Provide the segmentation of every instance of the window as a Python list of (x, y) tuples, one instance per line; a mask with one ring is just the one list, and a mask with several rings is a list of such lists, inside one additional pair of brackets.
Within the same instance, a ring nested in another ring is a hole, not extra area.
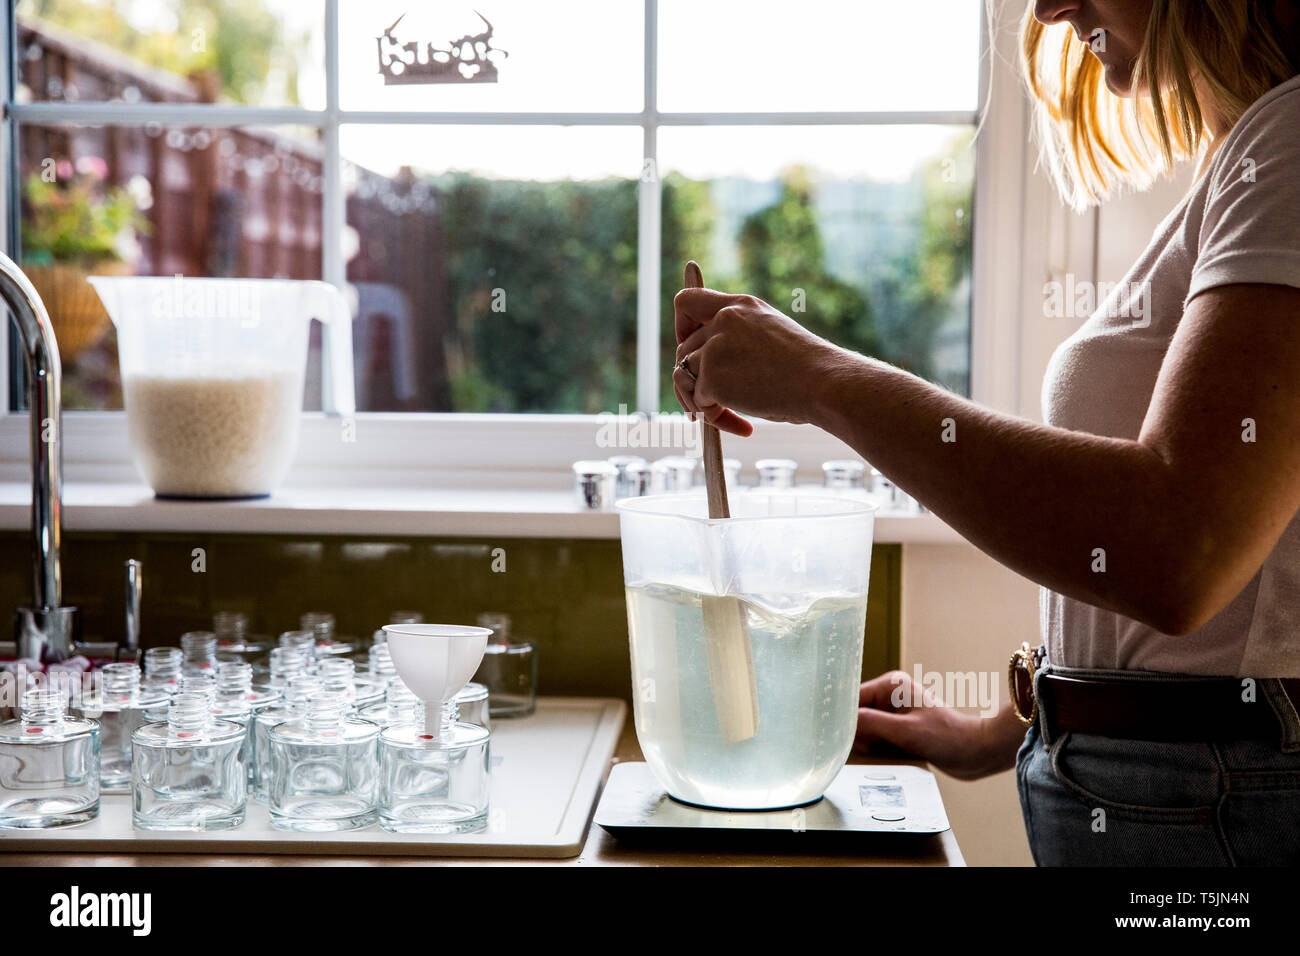
[[(675, 410), (666, 359), (673, 346), (671, 303), (685, 258), (699, 258), (711, 285), (756, 293), (840, 344), (872, 352), (968, 395), (971, 391), (974, 134), (982, 85), (981, 6), (968, 0), (928, 0), (923, 4), (763, 0), (487, 0), (472, 4), (361, 0), (15, 0), (10, 28), (16, 56), (6, 172), (22, 210), (9, 210), (9, 246), (55, 295), (58, 267), (155, 274), (321, 277), (347, 289), (356, 309), (353, 357), (361, 412), (565, 414)], [(57, 316), (68, 410), (121, 408), (112, 329), (70, 309)], [(72, 206), (81, 218), (80, 239), (69, 237), (58, 215)], [(405, 83), (421, 73), (459, 72), (461, 82)], [(23, 407), (11, 347), (9, 408)], [(315, 338), (308, 383), (320, 365)]]

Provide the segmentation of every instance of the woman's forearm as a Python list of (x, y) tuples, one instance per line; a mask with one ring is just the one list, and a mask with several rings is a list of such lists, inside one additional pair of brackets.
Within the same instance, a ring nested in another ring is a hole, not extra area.
[(1204, 550), (1186, 539), (1185, 529), (1196, 524), (1179, 519), (1169, 466), (1152, 450), (1135, 441), (1100, 437), (1046, 426), (988, 410), (882, 362), (840, 350), (813, 384), (815, 423), (839, 437), (981, 550), (1010, 568), (1058, 592), (1122, 613), (1170, 633), (1186, 630), (1195, 580), (1187, 549)]
[(1018, 751), (1023, 742), (1028, 728), (1016, 715), (1010, 700), (1002, 704), (996, 716), (981, 719), (981, 728), (986, 742), (981, 749), (986, 756), (986, 761), (977, 777), (982, 777), (1014, 768)]

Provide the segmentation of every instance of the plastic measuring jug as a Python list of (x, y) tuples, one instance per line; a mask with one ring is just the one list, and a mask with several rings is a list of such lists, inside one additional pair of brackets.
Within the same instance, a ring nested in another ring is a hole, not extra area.
[(208, 498), (265, 496), (273, 491), (287, 472), (297, 448), (310, 319), (323, 322), (322, 407), (325, 412), (349, 417), (355, 412), (350, 311), (338, 289), (322, 281), (164, 277), (95, 277), (90, 278), (116, 328), (119, 362), (132, 458), (139, 472), (159, 496)]
[[(629, 623), (636, 733), (649, 768), (671, 796), (688, 803), (728, 809), (772, 809), (802, 805), (819, 799), (843, 766), (852, 748), (856, 723), (875, 506), (874, 502), (788, 492), (738, 495), (731, 499), (731, 518), (709, 519), (706, 499), (701, 493), (630, 498), (618, 503)], [(743, 681), (757, 696), (757, 730), (750, 738), (729, 742), (720, 722), (717, 678), (710, 674), (709, 619), (703, 606), (710, 597), (735, 597), (746, 617), (754, 679)]]

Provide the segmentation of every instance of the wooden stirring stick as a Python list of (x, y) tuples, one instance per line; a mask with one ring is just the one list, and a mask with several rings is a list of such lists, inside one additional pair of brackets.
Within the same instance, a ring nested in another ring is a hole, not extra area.
[[(757, 732), (759, 716), (757, 689), (745, 609), (738, 598), (702, 595), (702, 608), (706, 653), (717, 718), (725, 741), (733, 744), (752, 738)], [(701, 419), (702, 447), (710, 519), (730, 518), (720, 437), (717, 427)], [(704, 288), (701, 268), (692, 260), (685, 266), (684, 283), (687, 288)], [(725, 581), (733, 580), (733, 569), (725, 567), (715, 579)], [(725, 552), (716, 559), (726, 562)]]

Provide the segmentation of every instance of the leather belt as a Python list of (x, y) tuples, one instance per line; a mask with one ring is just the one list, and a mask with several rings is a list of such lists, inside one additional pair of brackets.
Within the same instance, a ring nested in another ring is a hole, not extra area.
[[(1093, 680), (1042, 672), (1035, 683), (1037, 707), (1053, 732), (1070, 731), (1126, 739), (1154, 741), (1222, 741), (1278, 737), (1281, 725), (1260, 688), (1256, 688), (1253, 701), (1243, 700), (1244, 680), (1235, 678), (1216, 678), (1177, 680)], [(1300, 700), (1300, 679), (1281, 680), (1293, 704)]]

